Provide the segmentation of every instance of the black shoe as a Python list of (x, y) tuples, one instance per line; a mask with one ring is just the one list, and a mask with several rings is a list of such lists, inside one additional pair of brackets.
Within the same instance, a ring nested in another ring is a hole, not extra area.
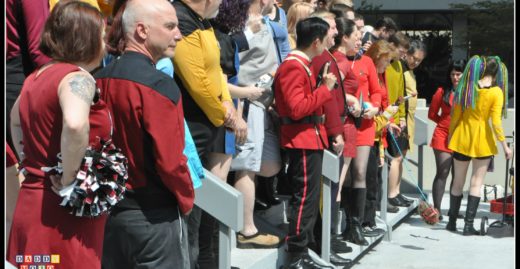
[(400, 197), (398, 198), (410, 204), (412, 204), (415, 200), (410, 199), (404, 196), (400, 193), (396, 196)]
[(363, 236), (368, 237), (376, 237), (380, 235), (385, 233), (386, 232), (382, 229), (376, 227), (378, 226), (369, 227), (371, 226), (366, 226), (364, 227), (363, 228)]
[(350, 259), (346, 259), (341, 257), (335, 253), (331, 251), (330, 256), (330, 262), (335, 265), (338, 266), (349, 266), (352, 264), (352, 260)]
[(331, 240), (331, 249), (336, 253), (349, 253), (353, 251), (354, 250), (345, 243), (347, 242), (342, 241), (339, 239), (333, 237)]
[(403, 196), (400, 194), (399, 194), (395, 197), (398, 199), (404, 204), (407, 206), (405, 207), (408, 207), (413, 204), (413, 201), (408, 200)]
[(284, 268), (289, 269), (314, 269), (331, 268), (327, 266), (322, 266), (314, 262), (310, 256), (307, 254), (305, 254), (299, 258), (295, 260), (286, 267)]
[(392, 205), (389, 203), (387, 205), (387, 212), (392, 213), (397, 213), (399, 210), (400, 209), (396, 206)]
[(388, 203), (391, 205), (398, 207), (407, 207), (410, 205), (408, 204), (407, 204), (396, 196), (397, 197), (389, 198), (388, 199)]
[(281, 203), (281, 200), (277, 197), (277, 193), (275, 185), (275, 177), (270, 177), (266, 178), (266, 177), (257, 176), (257, 186), (256, 197), (263, 201), (267, 204), (272, 206), (273, 205), (277, 205)]

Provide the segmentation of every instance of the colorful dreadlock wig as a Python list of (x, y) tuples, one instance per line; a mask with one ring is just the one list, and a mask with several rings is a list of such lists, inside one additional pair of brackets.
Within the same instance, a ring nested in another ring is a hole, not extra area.
[(478, 82), (483, 76), (485, 74), (487, 62), (491, 60), (495, 60), (498, 66), (498, 69), (495, 77), (497, 86), (502, 89), (503, 93), (504, 103), (502, 113), (503, 118), (507, 118), (508, 88), (508, 80), (507, 69), (498, 56), (491, 56), (487, 57), (475, 55), (468, 61), (460, 81), (455, 91), (454, 98), (454, 103), (459, 104), (464, 112), (466, 108), (470, 107), (474, 109), (478, 98), (476, 90), (478, 87)]

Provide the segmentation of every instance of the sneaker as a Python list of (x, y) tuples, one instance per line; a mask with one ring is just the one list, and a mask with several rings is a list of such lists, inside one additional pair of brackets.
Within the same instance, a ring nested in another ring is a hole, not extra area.
[(263, 233), (258, 232), (255, 234), (250, 236), (246, 236), (240, 233), (237, 234), (237, 247), (243, 249), (258, 249), (277, 248), (280, 243), (280, 238), (274, 235)]

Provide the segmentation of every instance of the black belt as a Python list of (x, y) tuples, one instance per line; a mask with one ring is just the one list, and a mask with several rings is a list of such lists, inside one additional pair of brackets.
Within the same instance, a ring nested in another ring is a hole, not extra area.
[(289, 117), (281, 117), (281, 124), (283, 125), (296, 124), (323, 124), (325, 121), (325, 115), (320, 116), (314, 115), (310, 116), (307, 116), (302, 118), (298, 120), (294, 120)]

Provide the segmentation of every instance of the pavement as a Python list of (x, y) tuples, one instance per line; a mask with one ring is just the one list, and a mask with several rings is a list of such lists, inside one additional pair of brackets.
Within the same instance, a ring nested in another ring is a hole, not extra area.
[[(515, 250), (514, 229), (511, 224), (501, 229), (489, 227), (487, 236), (462, 236), (462, 229), (465, 221), (458, 218), (457, 225), (458, 232), (456, 233), (445, 230), (448, 219), (446, 215), (449, 208), (449, 195), (447, 192), (443, 198), (441, 209), (444, 219), (436, 225), (428, 225), (416, 214), (411, 216), (394, 229), (391, 242), (383, 240), (357, 261), (352, 269), (461, 269), (487, 268), (500, 269), (515, 269)], [(481, 202), (475, 220), (475, 228), (480, 231), (481, 218), (485, 216), (489, 218), (489, 225), (496, 220), (502, 220), (502, 214), (490, 213), (490, 204)], [(464, 195), (460, 212), (464, 216), (467, 200), (467, 194)]]

